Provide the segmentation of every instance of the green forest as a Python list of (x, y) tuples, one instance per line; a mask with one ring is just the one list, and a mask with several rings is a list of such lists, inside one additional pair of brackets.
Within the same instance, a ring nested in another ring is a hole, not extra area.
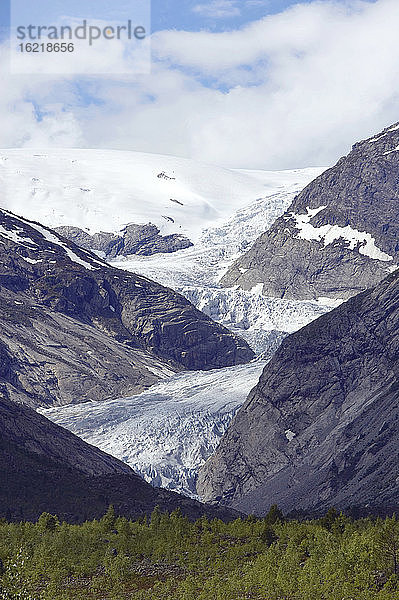
[(62, 600), (66, 599), (105, 600), (241, 600), (248, 599), (271, 600), (399, 600), (399, 522), (395, 517), (383, 519), (370, 517), (354, 520), (332, 509), (322, 518), (311, 520), (286, 520), (275, 505), (264, 520), (251, 516), (226, 523), (205, 518), (192, 523), (178, 511), (166, 515), (155, 509), (150, 517), (132, 521), (116, 516), (111, 506), (102, 519), (75, 525), (60, 523), (56, 516), (45, 513), (34, 523), (0, 523), (0, 600)]

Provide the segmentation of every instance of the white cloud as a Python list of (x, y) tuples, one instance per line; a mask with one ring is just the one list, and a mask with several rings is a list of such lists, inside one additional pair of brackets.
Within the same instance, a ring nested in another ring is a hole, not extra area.
[(84, 143), (81, 134), (81, 128), (73, 113), (65, 108), (65, 104), (76, 101), (68, 81), (62, 82), (52, 82), (52, 94), (62, 97), (63, 103), (55, 102), (48, 97), (49, 83), (44, 77), (18, 76), (10, 74), (7, 67), (9, 59), (7, 50), (3, 47), (0, 52), (0, 78), (4, 83), (0, 96), (0, 147), (43, 147), (78, 146)]
[(222, 18), (238, 16), (241, 14), (241, 9), (236, 5), (238, 4), (237, 0), (212, 0), (211, 2), (204, 4), (199, 4), (193, 7), (193, 12), (200, 14), (202, 16), (210, 18)]
[[(120, 148), (181, 155), (204, 161), (244, 168), (292, 168), (301, 166), (330, 164), (349, 150), (351, 144), (399, 120), (399, 48), (397, 42), (399, 23), (399, 3), (395, 0), (378, 0), (373, 3), (355, 0), (344, 2), (325, 1), (301, 4), (280, 14), (270, 16), (237, 31), (221, 33), (168, 31), (154, 35), (153, 46), (156, 58), (151, 75), (130, 80), (118, 78), (92, 79), (90, 91), (96, 102), (84, 104), (72, 81), (8, 77), (8, 84), (0, 99), (0, 145), (27, 145), (38, 139), (41, 144)], [(46, 118), (36, 123), (32, 99), (48, 112)]]

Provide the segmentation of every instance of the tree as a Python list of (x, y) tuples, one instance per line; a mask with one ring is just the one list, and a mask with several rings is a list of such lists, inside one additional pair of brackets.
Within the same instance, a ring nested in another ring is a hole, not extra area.
[(395, 575), (399, 575), (399, 523), (396, 518), (396, 515), (391, 518), (387, 518), (380, 526), (376, 539), (377, 556), (378, 554), (386, 564), (389, 573)]
[(159, 505), (156, 505), (151, 514), (150, 521), (150, 529), (155, 531), (159, 529), (161, 521), (162, 513), (161, 513)]
[(266, 524), (260, 536), (261, 540), (269, 547), (275, 542), (278, 540), (278, 536), (276, 535), (274, 530), (267, 524)]
[(100, 525), (103, 532), (108, 532), (112, 531), (115, 527), (116, 519), (115, 511), (113, 505), (110, 505), (107, 511), (100, 521)]
[(331, 507), (327, 512), (319, 521), (319, 522), (321, 526), (329, 531), (331, 531), (333, 525), (336, 521), (338, 519), (339, 515), (338, 511), (333, 507)]
[(58, 517), (49, 513), (43, 512), (39, 518), (37, 524), (39, 528), (42, 532), (49, 531), (54, 532), (60, 525)]
[(273, 525), (274, 524), (278, 521), (283, 522), (284, 520), (284, 516), (282, 512), (276, 504), (273, 504), (270, 508), (270, 509), (265, 518), (265, 520), (269, 525)]

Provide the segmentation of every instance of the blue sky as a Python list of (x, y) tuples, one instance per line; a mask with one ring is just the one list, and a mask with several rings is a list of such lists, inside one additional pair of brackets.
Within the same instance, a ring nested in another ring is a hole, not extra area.
[(153, 0), (152, 7), (153, 27), (154, 31), (173, 28), (194, 31), (202, 29), (208, 29), (212, 31), (223, 31), (236, 29), (250, 22), (255, 21), (269, 14), (280, 12), (288, 7), (298, 3), (291, 0), (261, 0), (253, 2), (242, 0), (235, 2), (226, 2), (224, 16), (217, 17), (207, 16), (205, 8), (207, 4), (211, 6), (212, 3), (205, 0)]
[[(189, 31), (197, 31), (203, 29), (214, 31), (234, 30), (250, 22), (255, 21), (269, 14), (276, 14), (297, 3), (291, 0), (221, 0), (219, 4), (213, 5), (212, 0), (152, 0), (152, 31), (158, 31), (168, 29), (183, 29)], [(68, 16), (82, 16), (89, 17), (94, 15), (98, 18), (112, 18), (115, 14), (119, 18), (131, 16), (130, 7), (132, 3), (127, 0), (119, 0), (111, 2), (107, 0), (87, 0), (83, 2), (79, 0), (37, 0), (30, 2), (23, 0), (13, 0), (15, 10), (34, 14), (35, 22), (48, 22), (59, 15), (68, 13)], [(0, 25), (3, 37), (8, 27), (11, 0), (0, 0)], [(215, 9), (219, 6), (219, 16), (215, 16)]]

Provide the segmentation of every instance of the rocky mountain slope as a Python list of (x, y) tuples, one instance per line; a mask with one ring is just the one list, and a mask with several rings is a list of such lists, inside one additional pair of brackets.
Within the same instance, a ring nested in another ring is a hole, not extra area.
[(229, 428), (216, 452), (200, 472), (198, 486), (199, 495), (206, 500), (220, 501), (248, 512), (263, 514), (276, 502), (285, 510), (324, 510), (332, 505), (341, 508), (357, 505), (370, 507), (387, 506), (399, 507), (399, 465), (398, 458), (399, 436), (399, 274), (397, 270), (372, 290), (364, 292), (285, 339)]
[(183, 369), (209, 369), (243, 363), (251, 359), (253, 353), (245, 342), (197, 310), (182, 296), (145, 278), (113, 268), (93, 254), (81, 249), (45, 227), (0, 210), (0, 381), (4, 381), (12, 398), (34, 405), (61, 404), (119, 397), (141, 391), (161, 378)]
[(12, 520), (34, 520), (44, 511), (56, 514), (63, 520), (74, 522), (102, 516), (112, 502), (119, 514), (135, 517), (150, 513), (157, 504), (163, 510), (171, 511), (179, 508), (191, 518), (197, 518), (206, 513), (209, 517), (232, 518), (232, 513), (226, 510), (212, 508), (165, 490), (156, 490), (135, 474), (127, 465), (89, 445), (69, 432), (55, 425), (28, 407), (10, 402), (5, 384), (0, 384), (0, 516)]
[(378, 283), (399, 264), (399, 124), (386, 129), (380, 134), (355, 145), (348, 156), (341, 158), (334, 167), (326, 171), (306, 187), (295, 199), (284, 215), (278, 218), (270, 229), (259, 238), (248, 252), (237, 260), (222, 278), (221, 282), (224, 287), (239, 286), (245, 290), (260, 285), (265, 295), (281, 298), (308, 299), (323, 297), (346, 299)]

